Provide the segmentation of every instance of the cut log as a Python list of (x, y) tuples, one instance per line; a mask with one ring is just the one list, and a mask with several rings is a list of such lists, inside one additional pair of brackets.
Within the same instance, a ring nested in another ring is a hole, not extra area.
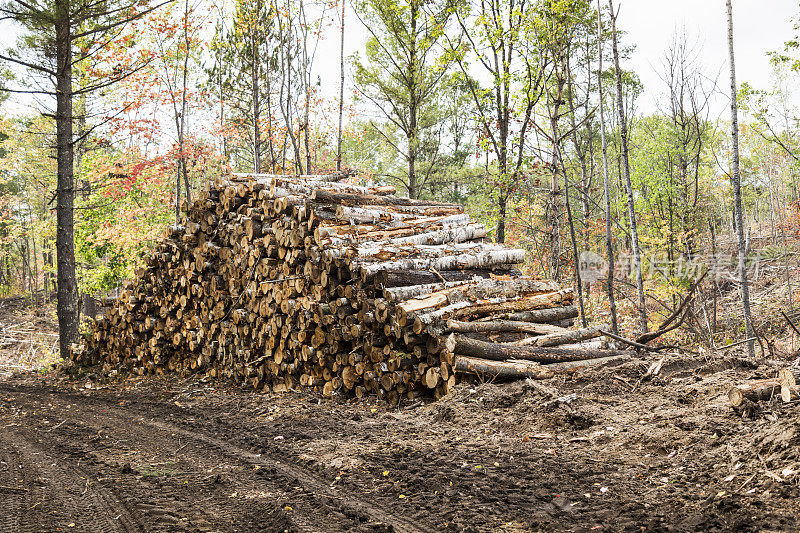
[(484, 359), (465, 356), (457, 356), (455, 360), (455, 364), (454, 368), (456, 372), (472, 374), (482, 377), (484, 379), (493, 379), (497, 378), (506, 379), (546, 379), (552, 377), (553, 373), (540, 365), (534, 364), (527, 362), (509, 362), (491, 361)]
[(544, 293), (551, 294), (558, 292), (558, 286), (553, 282), (525, 279), (519, 279), (512, 281), (484, 280), (474, 283), (460, 284), (438, 290), (422, 297), (415, 298), (397, 305), (398, 315), (402, 317), (410, 313), (419, 311), (465, 300), (481, 300), (493, 298), (514, 298), (519, 295)]
[(568, 332), (568, 329), (548, 324), (529, 322), (505, 320), (467, 322), (452, 320), (447, 320), (444, 331), (447, 332), (470, 333), (515, 332), (521, 332), (539, 335), (556, 334), (562, 334)]
[(796, 368), (784, 368), (779, 370), (778, 375), (778, 379), (781, 384), (789, 387), (793, 387), (797, 385), (800, 378), (800, 369)]
[(465, 269), (489, 269), (499, 265), (512, 265), (524, 263), (526, 254), (525, 250), (498, 250), (468, 254), (463, 254), (433, 258), (412, 258), (371, 264), (361, 265), (361, 278), (364, 283), (373, 279), (377, 273), (382, 271), (415, 270), (436, 270), (434, 271)]
[(450, 229), (440, 230), (403, 237), (394, 238), (389, 241), (393, 245), (408, 245), (412, 244), (423, 245), (431, 245), (442, 244), (448, 242), (458, 243), (485, 238), (487, 233), (484, 225), (478, 223)]
[(780, 382), (775, 378), (770, 380), (761, 380), (745, 383), (731, 388), (728, 393), (728, 397), (733, 407), (739, 408), (745, 403), (745, 399), (755, 402), (771, 399), (780, 393)]
[(471, 270), (439, 271), (435, 273), (431, 271), (423, 270), (389, 271), (382, 271), (375, 276), (374, 282), (376, 287), (384, 289), (387, 288), (411, 286), (425, 284), (433, 284), (445, 281), (468, 281), (474, 278), (488, 278), (494, 273), (490, 270), (476, 270)]
[(549, 323), (574, 318), (579, 316), (578, 308), (574, 305), (518, 312), (501, 312), (495, 315), (494, 318), (514, 321), (518, 321), (542, 323)]
[(784, 403), (791, 402), (800, 399), (800, 387), (796, 386), (792, 386), (781, 384), (781, 397)]
[(604, 325), (569, 331), (549, 334), (535, 339), (532, 343), (536, 346), (545, 347), (549, 347), (578, 342), (594, 338), (601, 335), (600, 330), (609, 327)]
[(510, 310), (520, 311), (524, 310), (527, 311), (548, 308), (562, 305), (566, 302), (571, 302), (573, 295), (573, 289), (569, 288), (549, 293), (525, 297), (510, 299), (500, 299), (477, 302), (454, 313), (451, 318), (455, 319), (470, 316), (475, 316), (499, 313)]
[(555, 372), (572, 372), (587, 368), (594, 368), (604, 366), (615, 366), (626, 362), (632, 360), (632, 354), (622, 354), (612, 356), (576, 361), (569, 361), (544, 365), (542, 367)]
[(433, 206), (455, 208), (461, 208), (457, 204), (411, 199), (407, 198), (345, 193), (316, 189), (312, 194), (310, 198), (312, 202), (324, 203), (333, 205), (356, 206), (371, 205), (394, 206)]
[(497, 361), (505, 361), (509, 359), (515, 359), (538, 362), (543, 364), (591, 359), (629, 354), (628, 352), (613, 350), (593, 350), (589, 351), (529, 346), (520, 346), (487, 342), (468, 338), (461, 335), (454, 335), (455, 344), (453, 352), (459, 355), (464, 355)]
[(401, 302), (436, 292), (441, 290), (456, 287), (470, 282), (468, 281), (451, 281), (447, 282), (424, 284), (383, 289), (384, 297), (390, 302)]

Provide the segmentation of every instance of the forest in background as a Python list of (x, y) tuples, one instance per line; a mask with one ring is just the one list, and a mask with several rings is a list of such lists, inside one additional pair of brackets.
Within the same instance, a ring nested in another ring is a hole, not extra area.
[[(167, 226), (180, 221), (180, 207), (210, 181), (229, 172), (299, 174), (353, 170), (357, 181), (392, 184), (407, 196), (463, 203), (474, 217), (493, 228), (492, 238), (528, 250), (527, 272), (582, 287), (586, 317), (631, 337), (682, 311), (683, 297), (703, 274), (703, 304), (680, 317), (687, 332), (714, 347), (742, 337), (744, 330), (737, 286), (737, 242), (731, 162), (731, 121), (712, 116), (711, 99), (729, 93), (727, 77), (704, 72), (690, 43), (678, 34), (660, 59), (664, 95), (655, 113), (635, 112), (643, 89), (636, 72), (624, 69), (631, 47), (622, 28), (614, 28), (609, 2), (573, 0), (394, 1), (314, 2), (299, 0), (262, 0), (93, 3), (59, 0), (26, 14), (23, 2), (1, 3), (3, 14), (26, 29), (16, 48), (0, 52), (0, 87), (0, 181), (0, 287), (5, 295), (25, 293), (38, 303), (56, 291), (56, 205), (62, 190), (74, 195), (75, 294), (87, 314), (93, 314), (91, 299), (113, 294), (139, 267)], [(792, 261), (800, 234), (797, 143), (798, 119), (791, 92), (800, 64), (798, 35), (786, 35), (786, 47), (769, 55), (775, 74), (771, 88), (759, 90), (743, 82), (738, 88), (742, 227), (752, 280), (769, 275), (781, 279), (780, 290), (765, 297), (767, 304), (792, 309), (796, 300)], [(342, 90), (336, 98), (322, 94), (313, 67), (323, 35), (349, 36), (342, 10), (353, 10), (369, 32), (363, 52), (342, 59)], [(71, 97), (69, 144), (74, 168), (65, 185), (56, 121), (66, 112), (55, 104), (59, 90)], [(48, 21), (59, 20), (59, 8), (74, 12), (68, 32), (70, 78), (65, 83), (59, 34)], [(40, 108), (26, 115), (5, 112), (19, 98)], [(614, 258), (613, 284), (606, 279), (609, 258)]]

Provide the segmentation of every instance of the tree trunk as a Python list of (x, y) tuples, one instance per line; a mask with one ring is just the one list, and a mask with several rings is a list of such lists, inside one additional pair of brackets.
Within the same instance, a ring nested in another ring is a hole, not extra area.
[(408, 197), (412, 199), (417, 198), (416, 168), (417, 146), (418, 137), (417, 117), (418, 109), (416, 80), (417, 76), (416, 40), (416, 33), (419, 4), (415, 1), (411, 1), (411, 31), (412, 41), (410, 46), (409, 57), (408, 87), (409, 91), (409, 128), (407, 133), (408, 149)]
[[(260, 59), (258, 38), (259, 32), (255, 31), (252, 37), (253, 47), (253, 55), (252, 86), (253, 124), (253, 173), (261, 173), (260, 146), (260, 96), (259, 91), (260, 75)], [(256, 25), (260, 24), (260, 18), (261, 2), (257, 3), (258, 16), (256, 16)]]
[(560, 276), (560, 232), (559, 228), (560, 198), (561, 194), (558, 175), (560, 169), (558, 143), (558, 124), (559, 110), (563, 95), (563, 80), (559, 75), (557, 83), (557, 92), (553, 109), (550, 116), (552, 141), (552, 152), (551, 169), (552, 175), (550, 204), (548, 214), (548, 223), (550, 234), (551, 277), (557, 281)]
[(185, 135), (187, 119), (188, 97), (188, 86), (189, 64), (191, 49), (191, 44), (189, 36), (189, 23), (190, 9), (189, 0), (185, 0), (184, 5), (184, 17), (183, 26), (185, 47), (182, 70), (181, 116), (180, 117), (179, 142), (181, 166), (187, 205), (191, 203), (191, 190), (189, 181), (186, 155), (185, 150)]
[(340, 94), (338, 126), (337, 145), (337, 171), (340, 171), (342, 166), (342, 130), (343, 108), (344, 83), (345, 79), (344, 59), (345, 13), (346, 0), (342, 0), (341, 27), (340, 56)]
[(610, 310), (612, 333), (619, 334), (614, 289), (615, 261), (613, 246), (610, 189), (607, 149), (605, 127), (602, 75), (603, 69), (602, 24), (600, 0), (597, 0), (598, 18), (598, 84), (600, 128), (602, 153), (604, 196), (605, 220), (605, 240), (608, 268), (608, 277), (606, 286)]
[(731, 98), (732, 166), (732, 181), (734, 196), (734, 215), (736, 222), (736, 229), (738, 248), (738, 270), (740, 281), (740, 288), (745, 324), (745, 337), (752, 340), (747, 341), (748, 355), (755, 357), (754, 338), (749, 291), (746, 268), (746, 246), (743, 227), (741, 188), (739, 165), (737, 88), (735, 73), (735, 67), (733, 41), (733, 25), (731, 0), (727, 0), (728, 36), (729, 59), (730, 64)]
[(612, 31), (612, 43), (616, 74), (617, 92), (617, 102), (620, 124), (622, 159), (625, 184), (628, 200), (628, 207), (630, 223), (631, 240), (637, 289), (642, 335), (648, 331), (646, 306), (644, 292), (641, 262), (641, 253), (639, 245), (634, 198), (630, 175), (628, 148), (628, 136), (623, 97), (622, 77), (619, 59), (614, 9), (613, 0), (609, 0), (609, 6), (611, 11)]
[(496, 238), (497, 243), (505, 243), (505, 233), (507, 210), (507, 195), (501, 193), (501, 194), (498, 200), (499, 206), (499, 212), (497, 225)]
[(59, 345), (61, 357), (68, 358), (71, 344), (78, 340), (77, 290), (75, 271), (73, 210), (74, 196), (72, 81), (72, 56), (69, 11), (70, 7), (69, 0), (56, 0), (55, 8), (56, 52), (57, 69), (56, 84), (57, 188), (57, 222), (56, 243), (58, 292), (57, 311), (59, 326)]

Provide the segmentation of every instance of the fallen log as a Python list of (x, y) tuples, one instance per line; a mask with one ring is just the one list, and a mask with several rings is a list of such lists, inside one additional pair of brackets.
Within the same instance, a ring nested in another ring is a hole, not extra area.
[(384, 271), (377, 274), (374, 281), (376, 286), (381, 289), (437, 283), (444, 281), (468, 281), (474, 278), (488, 278), (493, 274), (492, 270), (473, 270), (436, 271), (436, 273), (426, 270)]
[(461, 335), (453, 335), (453, 353), (496, 361), (506, 361), (510, 359), (515, 359), (538, 362), (543, 364), (582, 360), (629, 354), (628, 352), (613, 350), (578, 350), (502, 344), (487, 342), (469, 338)]
[(506, 313), (499, 313), (481, 320), (503, 319), (511, 321), (533, 322), (540, 323), (549, 323), (572, 318), (579, 316), (577, 306), (573, 305), (543, 309)]
[(535, 339), (532, 343), (536, 346), (545, 347), (549, 347), (578, 342), (594, 338), (601, 335), (601, 329), (608, 326), (595, 326), (587, 328), (549, 334)]
[(569, 331), (565, 328), (548, 324), (531, 322), (505, 320), (466, 322), (451, 319), (446, 322), (445, 332), (472, 333), (513, 332), (530, 333), (538, 335), (565, 333)]
[(546, 379), (553, 376), (552, 371), (546, 369), (545, 367), (527, 362), (509, 362), (491, 361), (484, 359), (465, 356), (457, 356), (455, 360), (455, 364), (454, 368), (456, 372), (473, 374), (484, 378), (495, 379), (493, 378), (514, 379)]
[(572, 372), (587, 368), (593, 368), (608, 365), (617, 365), (632, 360), (631, 354), (621, 354), (617, 355), (586, 360), (572, 361), (543, 365), (543, 368), (557, 372), (563, 372), (567, 371)]
[(790, 386), (781, 384), (781, 397), (784, 403), (787, 403), (795, 400), (800, 399), (800, 387), (796, 386)]
[(800, 369), (796, 368), (784, 368), (778, 371), (778, 379), (781, 384), (789, 387), (793, 387), (797, 385), (800, 378)]
[(733, 407), (738, 408), (745, 404), (745, 400), (756, 402), (763, 400), (769, 400), (776, 396), (780, 391), (780, 382), (776, 379), (753, 381), (732, 387), (728, 393), (728, 397)]

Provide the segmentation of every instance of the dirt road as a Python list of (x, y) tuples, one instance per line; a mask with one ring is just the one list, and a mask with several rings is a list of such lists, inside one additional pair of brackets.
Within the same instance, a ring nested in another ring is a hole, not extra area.
[[(555, 384), (462, 385), (444, 401), (390, 410), (376, 401), (323, 400), (309, 394), (263, 395), (196, 381), (184, 382), (169, 378), (121, 382), (102, 386), (25, 375), (0, 383), (0, 532), (79, 531), (409, 531), (798, 531), (800, 490), (791, 465), (800, 470), (799, 408), (778, 406), (755, 421), (741, 421), (717, 398), (731, 379), (759, 372), (730, 362), (714, 363), (704, 372), (675, 365), (662, 383), (636, 384), (639, 367), (613, 369)], [(576, 394), (559, 402), (553, 399), (568, 393)]]

